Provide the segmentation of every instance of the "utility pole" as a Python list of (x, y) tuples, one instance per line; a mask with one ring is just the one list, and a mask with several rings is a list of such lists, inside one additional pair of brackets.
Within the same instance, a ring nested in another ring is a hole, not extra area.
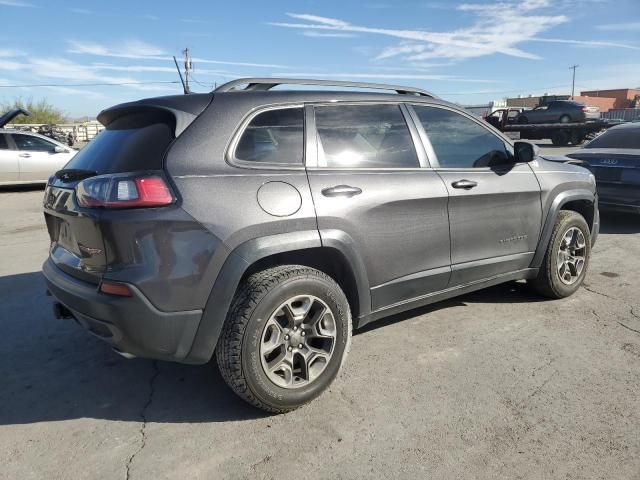
[(182, 52), (184, 55), (185, 80), (185, 87), (188, 93), (189, 91), (190, 93), (189, 80), (189, 75), (193, 68), (192, 67), (192, 63), (189, 51), (189, 49), (187, 46)]
[(571, 94), (572, 100), (574, 96), (575, 84), (575, 79), (576, 69), (580, 66), (576, 64), (568, 68), (573, 70), (572, 85), (572, 90)]

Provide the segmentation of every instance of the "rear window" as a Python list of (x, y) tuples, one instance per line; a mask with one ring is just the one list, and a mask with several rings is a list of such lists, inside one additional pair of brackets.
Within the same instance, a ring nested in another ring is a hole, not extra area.
[(609, 130), (597, 137), (583, 148), (606, 148), (629, 149), (640, 149), (640, 128), (624, 128)]
[(170, 118), (153, 114), (131, 114), (116, 120), (100, 133), (86, 146), (66, 165), (64, 169), (81, 169), (94, 171), (100, 174), (144, 170), (159, 170), (163, 168), (163, 162), (164, 154), (174, 138), (174, 125)]

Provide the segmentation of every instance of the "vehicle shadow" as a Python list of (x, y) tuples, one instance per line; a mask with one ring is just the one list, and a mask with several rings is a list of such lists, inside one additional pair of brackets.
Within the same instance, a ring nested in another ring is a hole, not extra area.
[(528, 287), (525, 282), (516, 282), (514, 281), (501, 284), (457, 297), (396, 314), (368, 324), (353, 333), (356, 335), (406, 320), (410, 318), (423, 315), (440, 310), (458, 306), (464, 306), (475, 303), (510, 303), (514, 304), (521, 303), (531, 303), (545, 301), (546, 299), (532, 292)]
[(38, 184), (14, 185), (10, 185), (0, 186), (0, 193), (20, 192), (44, 190), (46, 186), (44, 183), (36, 183)]
[[(119, 421), (141, 421), (143, 417), (149, 422), (166, 423), (189, 423), (239, 421), (260, 418), (268, 415), (244, 403), (227, 387), (214, 364), (194, 366), (140, 359), (127, 360), (114, 353), (106, 344), (90, 335), (71, 320), (55, 320), (51, 311), (51, 299), (45, 295), (45, 283), (40, 271), (0, 277), (0, 377), (2, 381), (0, 392), (0, 425), (27, 424), (83, 418), (92, 418)], [(530, 294), (523, 283), (511, 282), (386, 318), (368, 325), (355, 333), (361, 333), (433, 311), (470, 303), (516, 303), (540, 301), (540, 297)]]
[(627, 234), (640, 233), (640, 215), (631, 213), (625, 213), (602, 210), (600, 211), (601, 221), (600, 234)]
[(50, 297), (45, 296), (45, 283), (40, 271), (0, 277), (0, 378), (2, 382), (0, 390), (0, 425), (25, 424), (81, 418), (92, 418), (121, 421), (141, 421), (143, 413), (148, 422), (179, 423), (218, 422), (248, 420), (266, 415), (242, 401), (228, 388), (213, 364), (194, 366), (140, 359), (126, 360), (112, 351), (109, 346), (86, 332), (72, 320), (57, 320), (53, 317)]

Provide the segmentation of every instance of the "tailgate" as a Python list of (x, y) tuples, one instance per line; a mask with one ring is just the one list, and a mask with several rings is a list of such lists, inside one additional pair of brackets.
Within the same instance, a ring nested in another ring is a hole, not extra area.
[(74, 200), (74, 188), (65, 188), (49, 185), (45, 191), (44, 206), (44, 213), (48, 231), (51, 240), (50, 255), (53, 262), (65, 272), (84, 280), (98, 284), (106, 266), (106, 260), (102, 235), (100, 231), (98, 218), (94, 217), (100, 212), (90, 214), (80, 211)]

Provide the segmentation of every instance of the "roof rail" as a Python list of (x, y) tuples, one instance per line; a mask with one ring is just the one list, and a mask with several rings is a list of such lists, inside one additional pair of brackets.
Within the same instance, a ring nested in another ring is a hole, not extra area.
[[(240, 78), (226, 83), (217, 87), (213, 92), (248, 91), (267, 91), (279, 85), (308, 85), (362, 88), (394, 91), (399, 94), (413, 95), (437, 98), (433, 93), (420, 89), (393, 85), (363, 82), (310, 79), (282, 78), (270, 78)], [(237, 88), (245, 84), (246, 88)]]

